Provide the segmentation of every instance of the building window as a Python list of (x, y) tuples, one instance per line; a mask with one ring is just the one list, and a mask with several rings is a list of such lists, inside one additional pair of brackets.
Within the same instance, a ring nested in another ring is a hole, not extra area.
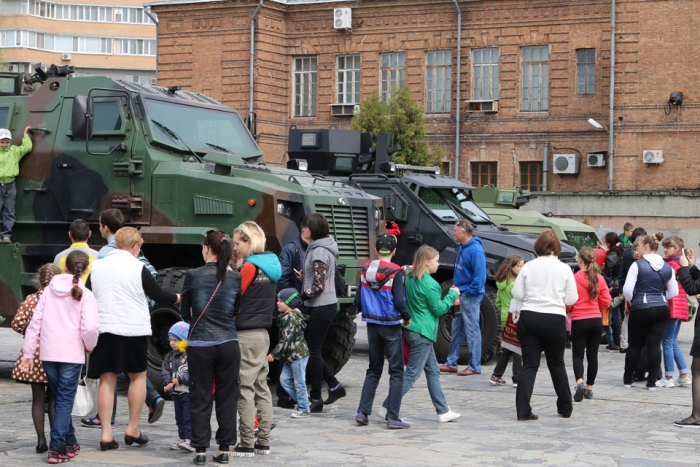
[(542, 191), (542, 162), (537, 161), (535, 162), (520, 162), (521, 182), (520, 184), (521, 188), (533, 191)]
[(472, 186), (479, 187), (490, 185), (497, 186), (497, 162), (471, 162), (472, 182)]
[(130, 82), (132, 82), (142, 84), (146, 84), (147, 82), (147, 76), (143, 75), (125, 75), (125, 81)]
[(405, 85), (405, 65), (406, 57), (404, 52), (396, 53), (384, 53), (380, 54), (381, 71), (381, 93), (380, 97), (387, 103), (391, 97), (391, 92), (394, 87)]
[(576, 52), (577, 64), (576, 68), (577, 80), (577, 94), (594, 94), (595, 90), (595, 48), (587, 48), (585, 49), (577, 49)]
[(472, 89), (472, 100), (498, 100), (499, 92), (499, 48), (484, 48), (482, 49), (472, 49), (472, 74), (473, 78)]
[(533, 46), (531, 47), (522, 47), (522, 101), (521, 110), (526, 111), (544, 111), (548, 109), (548, 77), (549, 73), (548, 52), (548, 46)]
[(440, 164), (441, 171), (441, 175), (450, 176), (451, 174), (451, 166), (450, 161), (442, 161)]
[(150, 18), (145, 14), (143, 8), (114, 8), (114, 23), (125, 23), (148, 24), (154, 24)]
[(449, 113), (451, 102), (451, 51), (432, 51), (426, 53), (426, 105), (425, 109), (426, 113)]
[(112, 22), (112, 7), (102, 6), (94, 6), (79, 4), (58, 4), (37, 0), (32, 0), (29, 5), (29, 14), (52, 19), (76, 21), (105, 22)]
[(303, 117), (316, 116), (317, 98), (317, 57), (300, 57), (294, 59), (294, 105), (293, 117)]
[(336, 103), (341, 104), (360, 104), (360, 55), (350, 55), (348, 56), (337, 56), (337, 98)]
[(122, 55), (156, 55), (156, 40), (136, 39), (114, 39), (114, 53)]

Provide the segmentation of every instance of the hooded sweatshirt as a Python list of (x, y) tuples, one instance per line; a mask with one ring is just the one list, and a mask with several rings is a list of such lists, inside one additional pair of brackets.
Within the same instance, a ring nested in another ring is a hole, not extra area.
[(671, 266), (665, 263), (662, 257), (654, 253), (645, 255), (640, 259), (631, 265), (626, 277), (623, 289), (624, 296), (630, 303), (631, 310), (648, 308), (667, 305), (668, 300), (678, 295), (678, 283), (675, 278), (675, 274)]
[(39, 337), (41, 334), (40, 360), (45, 361), (65, 363), (85, 364), (85, 351), (92, 351), (96, 344), (98, 339), (99, 320), (96, 301), (92, 292), (84, 287), (83, 281), (79, 281), (78, 286), (84, 291), (81, 301), (74, 300), (71, 295), (71, 290), (73, 286), (73, 276), (69, 274), (61, 274), (54, 277), (44, 291), (37, 305), (30, 323), (26, 331), (22, 352), (25, 358), (33, 358)]
[(21, 146), (16, 146), (12, 145), (6, 148), (0, 148), (0, 183), (4, 184), (13, 182), (19, 173), (19, 160), (32, 150), (32, 142), (29, 136), (25, 135), (22, 140)]
[(335, 284), (335, 258), (338, 253), (338, 247), (336, 242), (331, 235), (312, 241), (307, 248), (304, 264), (304, 275), (302, 291), (302, 295), (305, 307), (318, 307), (337, 303)]
[(243, 330), (263, 328), (267, 329), (271, 327), (276, 306), (277, 282), (281, 276), (282, 269), (279, 260), (275, 254), (267, 252), (247, 256), (241, 269), (242, 283), (242, 294), (237, 303), (235, 324), (237, 330)]
[(461, 294), (482, 299), (485, 291), (486, 273), (486, 258), (481, 239), (475, 236), (470, 239), (466, 244), (460, 246), (458, 249), (455, 262), (454, 285), (459, 288)]

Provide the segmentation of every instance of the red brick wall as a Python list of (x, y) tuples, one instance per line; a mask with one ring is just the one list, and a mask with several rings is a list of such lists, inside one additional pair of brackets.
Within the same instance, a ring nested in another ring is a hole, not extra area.
[[(461, 2), (463, 25), (462, 29), (460, 179), (471, 182), (469, 161), (490, 161), (498, 163), (498, 184), (505, 187), (520, 183), (519, 162), (542, 160), (545, 141), (555, 148), (575, 148), (585, 155), (578, 176), (549, 174), (550, 191), (590, 191), (607, 189), (608, 168), (586, 168), (586, 151), (608, 148), (608, 134), (594, 129), (586, 120), (592, 117), (607, 126), (610, 70), (610, 0), (559, 1), (487, 0), (478, 2)], [(325, 3), (288, 6), (266, 1), (259, 15), (256, 32), (255, 95), (259, 140), (268, 164), (285, 163), (286, 135), (290, 124), (305, 127), (349, 126), (350, 117), (332, 117), (329, 105), (335, 102), (335, 56), (361, 53), (361, 84), (362, 100), (379, 89), (379, 52), (405, 51), (406, 55), (406, 81), (419, 103), (424, 101), (426, 50), (452, 50), (452, 114), (428, 116), (428, 142), (443, 144), (449, 160), (454, 158), (455, 126), (457, 15), (452, 1), (409, 2), (397, 0), (361, 0), (355, 3)], [(697, 182), (680, 175), (692, 168), (698, 135), (697, 77), (698, 59), (693, 52), (699, 38), (692, 21), (700, 14), (700, 3), (689, 0), (644, 1), (618, 0), (616, 46), (616, 101), (616, 128), (615, 189), (649, 189), (696, 188)], [(249, 61), (250, 19), (259, 2), (251, 0), (154, 6), (159, 18), (159, 82), (164, 85), (176, 84), (191, 90), (204, 92), (239, 110), (244, 117), (249, 107)], [(495, 114), (467, 113), (464, 101), (471, 98), (471, 47), (500, 48), (500, 84), (499, 111)], [(521, 72), (520, 46), (550, 45), (549, 111), (545, 112), (520, 112)], [(317, 118), (292, 118), (292, 57), (312, 54), (318, 57), (318, 93)], [(596, 48), (596, 90), (594, 95), (576, 95), (576, 48)], [(334, 7), (353, 7), (353, 32), (334, 31), (331, 14)], [(665, 116), (663, 105), (672, 91), (683, 91), (687, 99), (682, 109)], [(647, 166), (639, 161), (643, 149), (663, 149), (665, 162), (659, 166)]]

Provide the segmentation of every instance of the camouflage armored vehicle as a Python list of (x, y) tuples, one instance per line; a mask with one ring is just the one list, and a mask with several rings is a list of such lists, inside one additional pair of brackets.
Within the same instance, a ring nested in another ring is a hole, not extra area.
[[(143, 252), (158, 270), (160, 284), (172, 291), (180, 291), (185, 269), (202, 265), (201, 245), (205, 231), (216, 228), (230, 233), (244, 220), (251, 219), (260, 224), (267, 234), (267, 248), (275, 252), (299, 235), (301, 219), (309, 212), (325, 213), (339, 246), (339, 264), (345, 264), (347, 284), (357, 283), (361, 266), (371, 257), (381, 217), (381, 201), (358, 189), (319, 176), (266, 166), (258, 145), (237, 112), (204, 95), (183, 91), (176, 87), (164, 88), (99, 77), (70, 78), (71, 69), (52, 67), (48, 74), (39, 70), (23, 82), (22, 74), (0, 73), (0, 126), (12, 130), (16, 144), (25, 126), (32, 126), (34, 148), (21, 162), (18, 180), (17, 219), (12, 245), (0, 245), (0, 315), (11, 319), (23, 297), (32, 292), (31, 274), (69, 244), (67, 233), (70, 222), (79, 217), (89, 221), (93, 230), (90, 243), (104, 243), (98, 231), (97, 214), (108, 207), (121, 209), (129, 225), (138, 227), (145, 241)], [(324, 356), (336, 372), (348, 359), (354, 343), (355, 328), (351, 292), (346, 289), (340, 312), (328, 335)], [(149, 369), (160, 380), (161, 355), (169, 350), (167, 331), (179, 318), (179, 309), (158, 304), (151, 310), (153, 334), (149, 346)]]
[[(494, 277), (501, 262), (507, 255), (518, 254), (527, 261), (535, 257), (533, 248), (536, 235), (510, 232), (505, 228), (497, 226), (473, 200), (469, 192), (474, 188), (453, 178), (439, 175), (439, 169), (395, 164), (391, 159), (391, 153), (399, 149), (392, 146), (391, 135), (379, 134), (376, 147), (372, 147), (371, 134), (347, 130), (333, 130), (299, 129), (292, 127), (289, 133), (289, 168), (298, 168), (307, 166), (307, 170), (335, 178), (384, 199), (385, 217), (399, 226), (402, 233), (398, 237), (397, 255), (393, 260), (401, 265), (410, 264), (416, 250), (423, 244), (431, 245), (440, 252), (440, 267), (434, 277), (442, 284), (444, 293), (451, 286), (457, 245), (453, 238), (453, 227), (459, 219), (469, 219), (475, 227), (475, 232), (482, 240), (487, 259), (487, 275), (486, 293), (481, 306), (482, 361), (486, 362), (496, 355), (500, 346), (501, 334), (500, 314), (495, 307), (495, 286)], [(441, 319), (435, 351), (439, 359), (446, 358), (451, 340), (451, 317), (446, 315)], [(575, 250), (563, 243), (560, 259), (574, 267)], [(463, 345), (460, 360), (465, 364), (468, 358), (468, 347)]]
[(595, 248), (600, 241), (596, 231), (593, 227), (571, 219), (553, 217), (551, 213), (546, 214), (520, 208), (530, 201), (531, 195), (529, 191), (518, 188), (499, 188), (491, 186), (486, 186), (473, 189), (471, 193), (476, 202), (491, 218), (496, 224), (517, 232), (540, 233), (545, 230), (551, 230), (555, 232), (559, 239), (568, 243), (578, 250), (585, 246)]

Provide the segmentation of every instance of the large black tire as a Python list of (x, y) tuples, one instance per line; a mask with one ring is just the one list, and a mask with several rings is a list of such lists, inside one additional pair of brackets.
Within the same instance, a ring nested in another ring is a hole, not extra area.
[[(178, 306), (156, 303), (151, 310), (151, 320), (152, 334), (148, 341), (148, 376), (156, 389), (162, 394), (162, 388), (161, 369), (164, 356), (171, 350), (169, 343), (168, 332), (171, 326), (181, 320), (180, 310)], [(164, 290), (173, 293), (182, 293), (184, 280), (187, 269), (181, 268), (169, 268), (158, 271), (157, 281)]]
[(357, 312), (355, 308), (352, 304), (341, 304), (338, 312), (328, 331), (327, 335), (322, 348), (322, 354), (324, 359), (333, 373), (337, 374), (347, 362), (350, 358), (353, 349), (355, 344), (355, 336), (357, 329), (355, 319)]
[[(485, 294), (480, 307), (480, 323), (482, 342), (482, 364), (486, 363), (495, 357), (499, 351), (502, 337), (502, 328), (500, 312), (495, 306), (496, 288), (494, 284), (487, 282), (485, 288)], [(452, 316), (448, 313), (440, 318), (438, 329), (438, 339), (434, 345), (437, 361), (444, 362), (448, 355), (451, 342)], [(470, 355), (466, 340), (462, 346), (458, 363), (467, 365)], [(449, 280), (442, 283), (442, 296), (446, 295), (453, 282)]]

